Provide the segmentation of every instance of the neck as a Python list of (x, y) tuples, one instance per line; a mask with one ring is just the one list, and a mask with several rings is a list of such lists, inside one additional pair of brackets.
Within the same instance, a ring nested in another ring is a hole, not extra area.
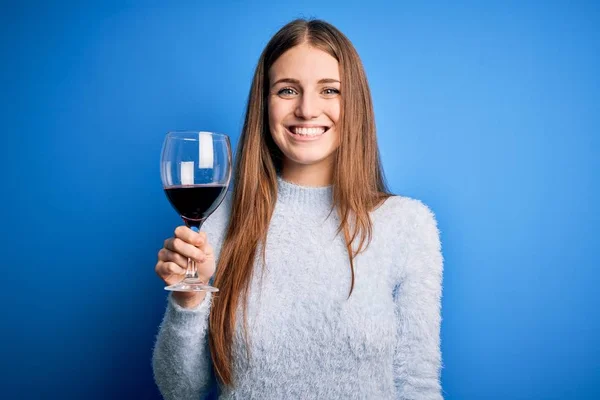
[(294, 184), (307, 187), (318, 187), (331, 186), (333, 179), (333, 166), (329, 160), (324, 160), (325, 165), (318, 164), (314, 165), (284, 164), (281, 175), (283, 179)]

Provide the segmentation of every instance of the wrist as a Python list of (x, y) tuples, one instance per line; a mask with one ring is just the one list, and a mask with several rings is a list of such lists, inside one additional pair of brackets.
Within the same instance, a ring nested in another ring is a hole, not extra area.
[(177, 304), (183, 308), (190, 309), (194, 308), (201, 304), (204, 300), (207, 292), (173, 292), (172, 295), (173, 299)]

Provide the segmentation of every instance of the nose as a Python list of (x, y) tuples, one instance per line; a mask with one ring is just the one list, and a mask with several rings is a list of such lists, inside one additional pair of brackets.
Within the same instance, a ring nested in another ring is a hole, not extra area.
[(295, 117), (303, 119), (308, 120), (316, 118), (321, 114), (321, 110), (320, 99), (316, 96), (312, 95), (308, 93), (304, 93), (303, 95), (299, 96), (298, 103), (295, 112)]

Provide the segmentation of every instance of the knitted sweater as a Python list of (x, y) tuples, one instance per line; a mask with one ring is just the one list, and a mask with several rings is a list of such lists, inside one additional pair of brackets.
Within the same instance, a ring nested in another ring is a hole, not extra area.
[[(441, 399), (440, 307), (443, 260), (436, 221), (431, 211), (419, 201), (401, 196), (393, 196), (371, 213), (374, 234), (368, 249), (355, 258), (355, 285), (350, 298), (351, 270), (342, 233), (336, 235), (339, 219), (334, 211), (328, 216), (332, 202), (332, 187), (302, 187), (278, 178), (278, 197), (266, 239), (266, 266), (258, 251), (250, 284), (247, 312), (249, 350), (244, 342), (242, 313), (238, 310), (233, 346), (234, 385), (220, 387), (220, 399)], [(168, 295), (166, 310), (153, 351), (153, 368), (155, 381), (165, 399), (201, 399), (216, 385), (208, 345), (208, 319), (212, 296), (208, 294), (196, 309), (182, 309)], [(218, 256), (229, 220), (231, 200), (229, 196), (202, 227)]]

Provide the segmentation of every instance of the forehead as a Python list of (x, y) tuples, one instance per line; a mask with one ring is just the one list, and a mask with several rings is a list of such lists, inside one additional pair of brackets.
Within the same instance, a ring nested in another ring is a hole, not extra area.
[(279, 79), (288, 78), (309, 82), (327, 78), (335, 79), (339, 80), (339, 64), (336, 59), (326, 52), (315, 47), (305, 44), (301, 44), (290, 49), (281, 55), (270, 68), (269, 73), (269, 77), (272, 82)]

